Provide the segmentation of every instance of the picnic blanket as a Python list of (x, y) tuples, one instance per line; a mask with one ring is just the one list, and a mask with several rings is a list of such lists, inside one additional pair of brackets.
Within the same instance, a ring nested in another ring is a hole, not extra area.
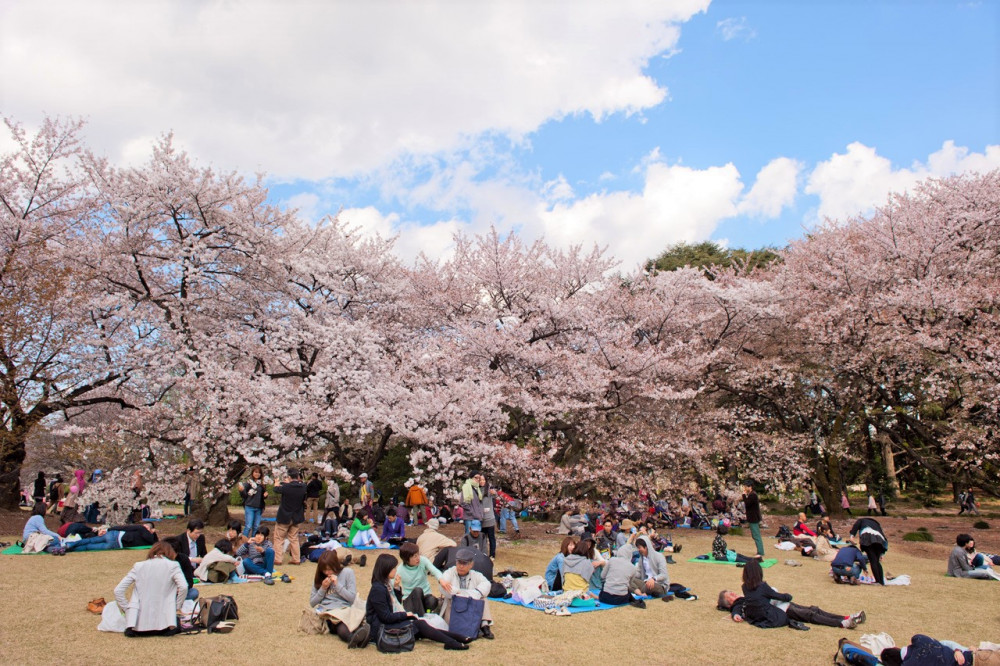
[[(15, 544), (8, 547), (0, 551), (0, 554), (5, 555), (17, 555), (24, 554), (22, 547)], [(151, 546), (147, 545), (146, 546), (132, 547), (124, 548), (127, 550), (147, 550), (151, 549)], [(49, 554), (44, 551), (40, 553), (26, 553), (29, 554)], [(102, 551), (79, 551), (82, 552), (104, 552)], [(68, 551), (69, 554), (75, 551)]]
[(389, 545), (384, 547), (380, 547), (372, 545), (364, 546), (351, 546), (345, 545), (341, 547), (344, 548), (358, 550), (379, 550), (384, 549), (388, 550), (393, 549), (399, 550), (399, 546), (393, 545)]
[[(735, 566), (738, 562), (731, 562), (727, 560), (716, 560), (710, 555), (695, 556), (687, 561), (694, 562), (714, 564), (727, 565)], [(768, 568), (777, 564), (778, 560), (774, 558), (765, 559), (760, 562), (761, 568)]]
[[(566, 607), (570, 614), (613, 609), (623, 607), (621, 606), (610, 605), (598, 602), (596, 606), (582, 607), (574, 607), (572, 606)], [(511, 598), (491, 598), (490, 600), (533, 610), (544, 612), (545, 609), (536, 606), (532, 604), (526, 604), (516, 601)], [(624, 607), (629, 605), (627, 603)]]

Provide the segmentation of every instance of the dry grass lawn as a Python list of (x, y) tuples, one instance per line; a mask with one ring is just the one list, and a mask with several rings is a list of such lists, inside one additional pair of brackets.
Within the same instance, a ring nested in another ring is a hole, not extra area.
[[(674, 536), (684, 545), (683, 558), (670, 568), (671, 580), (689, 585), (701, 597), (698, 601), (651, 602), (646, 610), (623, 608), (559, 618), (494, 602), (496, 641), (478, 640), (461, 659), (483, 664), (541, 664), (585, 662), (669, 664), (829, 664), (840, 636), (859, 638), (862, 632), (888, 632), (899, 642), (918, 632), (971, 644), (984, 640), (1000, 641), (1000, 583), (945, 578), (946, 545), (939, 544), (940, 558), (930, 559), (906, 555), (894, 547), (884, 561), (888, 572), (911, 574), (914, 583), (910, 587), (835, 586), (827, 575), (828, 565), (804, 559), (801, 567), (784, 566), (784, 559), (800, 557), (779, 552), (768, 538), (765, 545), (779, 558), (779, 564), (765, 571), (766, 580), (779, 589), (794, 594), (797, 602), (844, 614), (865, 609), (869, 623), (854, 631), (814, 626), (807, 634), (785, 629), (763, 630), (730, 622), (728, 615), (714, 609), (719, 590), (739, 587), (741, 568), (686, 562), (687, 558), (710, 550), (712, 533), (678, 530)], [(296, 632), (300, 613), (307, 605), (314, 565), (284, 568), (297, 580), (269, 587), (259, 583), (213, 587), (207, 594), (229, 593), (236, 598), (242, 616), (233, 634), (136, 639), (96, 631), (99, 618), (85, 611), (86, 601), (101, 596), (111, 600), (113, 587), (143, 553), (137, 550), (46, 556), (0, 556), (4, 574), (0, 581), (0, 664), (133, 664), (142, 661), (199, 664), (229, 664), (260, 659), (285, 664), (322, 663), (330, 659), (362, 659), (366, 663), (449, 664), (457, 654), (443, 651), (439, 644), (419, 642), (413, 654), (399, 657), (379, 654), (374, 647), (349, 654), (344, 644), (332, 636), (306, 636)], [(554, 535), (515, 543), (501, 542), (496, 568), (513, 567), (540, 574), (559, 543)], [(748, 554), (753, 551), (751, 539), (746, 537), (730, 537), (730, 546)], [(363, 593), (368, 591), (371, 564), (366, 569), (356, 569)]]

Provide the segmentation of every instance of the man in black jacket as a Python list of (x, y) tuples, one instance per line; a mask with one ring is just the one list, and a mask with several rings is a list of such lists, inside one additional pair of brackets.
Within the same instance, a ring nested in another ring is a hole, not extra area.
[(193, 586), (194, 570), (208, 552), (204, 535), (204, 522), (199, 519), (190, 519), (184, 533), (164, 539), (174, 548), (176, 555), (176, 559), (188, 584), (189, 590), (189, 598), (194, 598), (198, 595), (191, 596), (191, 591), (197, 592)]
[(306, 486), (301, 480), (301, 472), (297, 469), (290, 469), (283, 483), (274, 489), (281, 497), (277, 515), (273, 545), (275, 553), (275, 566), (281, 566), (284, 554), (284, 541), (287, 536), (290, 542), (289, 546), (291, 559), (290, 563), (294, 565), (300, 564), (300, 551), (298, 537), (299, 524), (304, 522), (304, 505), (306, 494)]
[(775, 594), (778, 605), (765, 599), (763, 605), (765, 611), (764, 615), (753, 620), (747, 619), (746, 608), (746, 599), (734, 591), (724, 590), (719, 594), (718, 609), (729, 611), (734, 621), (739, 622), (746, 621), (760, 628), (773, 628), (787, 626), (797, 629), (806, 629), (801, 624), (806, 623), (848, 629), (854, 629), (857, 625), (865, 622), (866, 616), (864, 611), (849, 615), (841, 615), (825, 611), (815, 606), (804, 606), (791, 602), (792, 595)]
[(749, 482), (744, 482), (744, 494), (743, 498), (745, 509), (746, 519), (749, 525), (750, 531), (756, 546), (758, 555), (762, 558), (766, 556), (760, 530), (761, 515), (760, 508), (759, 499), (755, 491)]
[(155, 528), (153, 523), (148, 522), (137, 525), (133, 524), (106, 528), (102, 527), (96, 536), (66, 543), (66, 551), (76, 551), (110, 550), (133, 547), (150, 546), (158, 540)]

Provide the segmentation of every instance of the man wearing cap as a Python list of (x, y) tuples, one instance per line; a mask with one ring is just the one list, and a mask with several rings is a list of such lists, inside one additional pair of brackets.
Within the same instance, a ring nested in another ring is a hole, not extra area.
[(451, 592), (446, 591), (442, 586), (444, 597), (441, 614), (445, 621), (450, 621), (451, 598), (455, 596), (463, 596), (478, 599), (483, 599), (485, 603), (481, 622), (480, 635), (484, 638), (492, 640), (494, 636), (491, 629), (492, 621), (489, 603), (487, 599), (491, 589), (491, 583), (487, 578), (473, 568), (473, 563), (475, 559), (475, 550), (468, 548), (459, 548), (456, 554), (455, 566), (446, 570), (438, 582), (450, 584)]
[(366, 508), (371, 509), (374, 499), (374, 488), (372, 483), (368, 479), (368, 474), (363, 472), (359, 477), (361, 485), (359, 495), (362, 506)]
[(487, 536), (482, 533), (482, 527), (479, 520), (471, 520), (466, 522), (469, 528), (469, 532), (463, 536), (458, 545), (461, 548), (466, 547), (475, 549), (489, 555), (489, 546)]
[(416, 544), (418, 546), (421, 556), (425, 557), (432, 561), (441, 549), (449, 547), (457, 547), (456, 542), (446, 537), (438, 532), (439, 526), (439, 521), (435, 517), (427, 521), (425, 530), (417, 537)]
[(290, 563), (294, 565), (300, 564), (300, 550), (298, 536), (299, 524), (305, 521), (304, 508), (306, 493), (306, 486), (301, 480), (301, 472), (297, 469), (290, 469), (282, 484), (273, 489), (281, 497), (277, 515), (273, 543), (275, 553), (274, 566), (281, 566), (284, 554), (284, 540), (288, 538), (291, 559)]

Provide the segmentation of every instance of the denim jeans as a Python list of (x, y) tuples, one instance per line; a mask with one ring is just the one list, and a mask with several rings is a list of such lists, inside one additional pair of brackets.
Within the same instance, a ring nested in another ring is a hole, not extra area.
[(832, 565), (831, 568), (835, 575), (853, 578), (858, 578), (861, 573), (861, 568), (859, 564), (855, 563), (852, 565)]
[(121, 547), (119, 540), (122, 533), (114, 530), (110, 530), (103, 536), (96, 536), (69, 543), (66, 545), (67, 551), (94, 551), (120, 549)]
[(510, 507), (505, 507), (500, 510), (499, 525), (499, 531), (502, 533), (506, 533), (506, 524), (509, 519), (515, 531), (519, 531), (519, 527), (516, 514)]
[(262, 509), (246, 506), (245, 507), (245, 525), (244, 534), (249, 538), (254, 536), (261, 523)]
[(251, 575), (263, 575), (266, 573), (273, 573), (274, 569), (274, 563), (275, 555), (274, 550), (267, 547), (264, 551), (264, 565), (258, 564), (247, 558), (243, 560), (243, 564), (246, 574)]

